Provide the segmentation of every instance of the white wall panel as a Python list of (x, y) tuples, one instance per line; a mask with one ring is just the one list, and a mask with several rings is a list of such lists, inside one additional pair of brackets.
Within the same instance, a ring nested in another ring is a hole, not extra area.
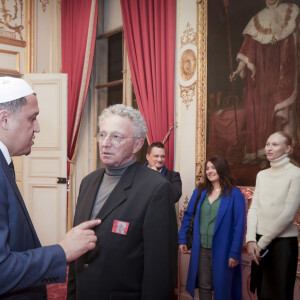
[[(39, 102), (40, 112), (38, 117), (40, 126), (40, 129), (43, 134), (36, 134), (35, 145), (34, 144), (35, 149), (47, 147), (53, 150), (57, 150), (61, 149), (61, 141), (60, 134), (62, 131), (61, 125), (62, 127), (61, 119), (55, 119), (54, 116), (61, 115), (60, 97), (61, 89), (60, 81), (55, 79), (47, 79), (47, 86), (42, 82), (32, 84), (32, 88), (36, 93), (39, 99), (39, 95), (43, 95), (43, 101)], [(47, 129), (51, 128), (51, 130)], [(48, 104), (51, 103), (51, 105)]]
[[(196, 33), (197, 15), (197, 4), (195, 0), (177, 0), (177, 23), (176, 46), (176, 78), (175, 82), (176, 116), (175, 116), (178, 127), (175, 133), (175, 169), (180, 172), (183, 185), (182, 197), (177, 205), (178, 219), (179, 224), (195, 186), (195, 158), (196, 136), (196, 93), (192, 94), (188, 97), (183, 97), (182, 86), (184, 84), (180, 68), (182, 54), (185, 48), (190, 48), (195, 49), (196, 45), (191, 43), (185, 44), (181, 41), (186, 35), (187, 30)], [(186, 281), (190, 255), (179, 255), (178, 268), (179, 268), (178, 277), (179, 286), (178, 299), (183, 300), (193, 299), (185, 290)], [(192, 90), (196, 83), (197, 78), (193, 75), (192, 82), (189, 79), (185, 85), (187, 89)], [(194, 298), (198, 300), (198, 295)]]
[(34, 72), (39, 73), (57, 73), (61, 72), (61, 28), (61, 20), (60, 22), (61, 10), (60, 1), (56, 0), (51, 1), (34, 1), (35, 5), (34, 6), (34, 52), (35, 56), (34, 63)]

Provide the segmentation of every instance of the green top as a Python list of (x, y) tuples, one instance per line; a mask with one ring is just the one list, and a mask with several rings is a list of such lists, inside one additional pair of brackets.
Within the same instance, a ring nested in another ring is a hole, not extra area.
[(208, 197), (208, 193), (207, 193), (203, 202), (200, 209), (200, 227), (201, 243), (201, 247), (206, 248), (212, 248), (212, 240), (215, 224), (218, 211), (220, 205), (221, 197), (221, 192), (218, 198), (211, 204), (209, 201)]

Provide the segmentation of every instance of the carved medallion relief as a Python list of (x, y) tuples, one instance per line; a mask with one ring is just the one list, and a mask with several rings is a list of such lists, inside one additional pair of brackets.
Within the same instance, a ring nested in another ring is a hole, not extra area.
[(196, 42), (196, 34), (194, 30), (188, 22), (186, 27), (181, 38), (181, 45), (179, 57), (180, 57), (180, 67), (179, 65), (180, 73), (179, 79), (180, 93), (180, 97), (182, 101), (186, 106), (187, 110), (196, 94), (197, 62), (196, 55), (197, 51)]

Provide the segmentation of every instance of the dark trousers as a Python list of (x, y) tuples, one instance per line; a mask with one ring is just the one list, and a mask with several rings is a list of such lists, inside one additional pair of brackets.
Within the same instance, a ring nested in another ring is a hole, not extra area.
[[(293, 300), (294, 288), (297, 268), (298, 252), (298, 241), (297, 237), (289, 237), (285, 238), (275, 238), (268, 247), (269, 252), (261, 260), (259, 266), (252, 262), (251, 275), (251, 281), (250, 288), (253, 293), (257, 287), (257, 295), (259, 300)], [(257, 240), (261, 237), (258, 235)]]

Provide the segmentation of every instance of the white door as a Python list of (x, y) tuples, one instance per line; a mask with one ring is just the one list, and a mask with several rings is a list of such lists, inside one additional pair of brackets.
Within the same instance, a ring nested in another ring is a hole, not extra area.
[(42, 245), (48, 245), (57, 243), (66, 231), (67, 184), (57, 184), (57, 178), (66, 178), (67, 174), (67, 74), (25, 74), (24, 78), (32, 87), (37, 96), (39, 105), (40, 112), (37, 118), (40, 126), (40, 133), (36, 134), (33, 147), (30, 155), (23, 158), (23, 194), (26, 205)]

